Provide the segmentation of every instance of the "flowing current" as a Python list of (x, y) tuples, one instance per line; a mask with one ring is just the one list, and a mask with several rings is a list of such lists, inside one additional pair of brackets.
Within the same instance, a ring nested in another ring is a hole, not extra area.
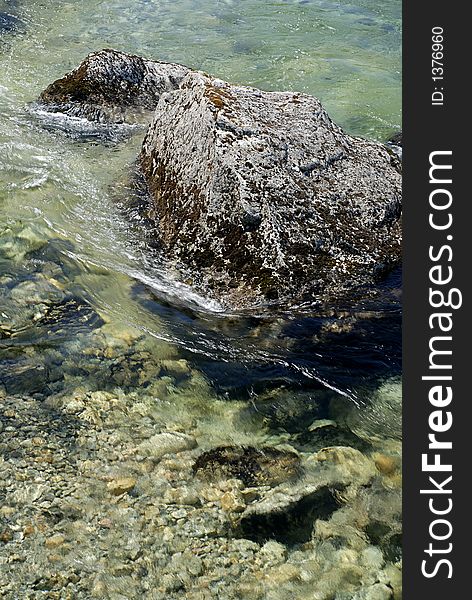
[[(282, 386), (305, 398), (327, 393), (351, 399), (361, 410), (368, 396), (383, 381), (400, 375), (400, 338), (399, 273), (393, 273), (372, 298), (353, 301), (351, 306), (306, 308), (286, 314), (225, 314), (217, 303), (200, 296), (199, 291), (175, 282), (152, 253), (143, 224), (120, 211), (120, 199), (126, 198), (127, 175), (139, 150), (144, 131), (140, 128), (102, 131), (39, 112), (32, 104), (48, 84), (77, 65), (91, 51), (108, 47), (183, 64), (206, 71), (227, 80), (271, 90), (297, 90), (318, 96), (336, 122), (350, 133), (383, 141), (400, 127), (401, 65), (400, 50), (401, 8), (397, 0), (338, 2), (328, 0), (244, 1), (175, 0), (42, 1), (0, 0), (0, 259), (4, 300), (1, 319), (4, 335), (0, 342), (10, 368), (42, 342), (66, 353), (77, 333), (77, 315), (59, 313), (61, 336), (51, 339), (50, 324), (37, 318), (37, 328), (26, 327), (16, 312), (30, 302), (28, 282), (37, 282), (47, 272), (68, 294), (111, 326), (133, 328), (157, 346), (166, 344), (199, 371), (223, 397), (250, 398), (265, 389)], [(81, 377), (93, 387), (93, 377), (86, 366)], [(50, 275), (52, 265), (61, 266), (60, 276)], [(20, 281), (19, 288), (12, 303), (13, 287)]]

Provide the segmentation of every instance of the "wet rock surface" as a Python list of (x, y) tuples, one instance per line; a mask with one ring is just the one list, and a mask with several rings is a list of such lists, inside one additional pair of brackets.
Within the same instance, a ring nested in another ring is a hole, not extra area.
[(150, 60), (109, 49), (90, 54), (79, 67), (50, 85), (41, 95), (39, 99), (40, 104), (52, 112), (61, 112), (73, 117), (77, 117), (100, 123), (117, 123), (128, 122), (132, 123), (151, 117), (149, 112), (154, 109), (161, 94), (177, 88), (182, 79), (189, 73), (189, 69), (181, 65)]
[(302, 94), (270, 92), (235, 86), (213, 78), (192, 74), (183, 81), (178, 89), (161, 97), (143, 145), (140, 161), (151, 194), (162, 245), (196, 286), (232, 306), (249, 306), (266, 302), (336, 297), (350, 289), (371, 283), (400, 260), (401, 175), (399, 161), (380, 144), (350, 137), (334, 124), (316, 99)]

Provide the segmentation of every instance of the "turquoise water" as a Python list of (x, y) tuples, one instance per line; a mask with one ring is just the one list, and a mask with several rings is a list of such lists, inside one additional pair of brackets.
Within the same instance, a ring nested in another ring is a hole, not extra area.
[(8, 83), (12, 74), (25, 100), (32, 100), (42, 88), (59, 75), (77, 65), (88, 52), (104, 47), (110, 47), (155, 58), (178, 62), (207, 71), (228, 80), (268, 89), (304, 91), (319, 97), (335, 120), (351, 132), (382, 139), (401, 124), (401, 4), (398, 0), (342, 2), (320, 0), (267, 2), (262, 0), (230, 1), (181, 0), (177, 1), (138, 0), (131, 2), (124, 0), (85, 2), (19, 2), (18, 10), (29, 31), (21, 41), (12, 42), (15, 51), (4, 52), (8, 73), (2, 77)]

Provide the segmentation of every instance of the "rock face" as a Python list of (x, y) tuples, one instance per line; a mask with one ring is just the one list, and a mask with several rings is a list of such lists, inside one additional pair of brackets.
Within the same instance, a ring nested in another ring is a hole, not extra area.
[(154, 109), (161, 94), (166, 91), (175, 90), (186, 75), (190, 72), (188, 68), (182, 65), (150, 60), (109, 49), (105, 49), (91, 54), (73, 71), (51, 84), (41, 95), (39, 101), (49, 111), (62, 113), (100, 123), (136, 122), (146, 113)]
[(338, 297), (356, 287), (371, 283), (400, 259), (401, 176), (399, 159), (380, 144), (349, 136), (333, 123), (316, 98), (296, 93), (265, 92), (247, 87), (238, 87), (201, 74), (193, 73), (186, 77), (177, 90), (162, 95), (143, 145), (140, 162), (153, 202), (152, 215), (158, 223), (162, 245), (181, 271), (200, 289), (231, 306), (246, 307), (273, 301), (287, 302)]

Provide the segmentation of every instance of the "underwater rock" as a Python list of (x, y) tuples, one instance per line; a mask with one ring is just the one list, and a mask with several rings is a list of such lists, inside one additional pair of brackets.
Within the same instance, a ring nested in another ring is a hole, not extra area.
[(141, 444), (138, 448), (139, 452), (144, 455), (155, 459), (159, 459), (168, 454), (173, 454), (187, 450), (191, 450), (197, 446), (196, 440), (192, 436), (177, 432), (164, 432), (155, 435)]
[(349, 136), (333, 123), (317, 99), (303, 94), (284, 92), (268, 92), (237, 86), (193, 72), (176, 91), (162, 94), (143, 145), (140, 162), (152, 199), (151, 216), (157, 221), (161, 245), (184, 276), (192, 280), (193, 286), (231, 307), (249, 307), (273, 301), (286, 302), (317, 298), (326, 300), (345, 295), (351, 289), (374, 282), (400, 260), (401, 236), (401, 166), (399, 160), (384, 145)]
[(358, 437), (348, 429), (340, 426), (335, 422), (330, 420), (322, 419), (313, 422), (307, 429), (296, 436), (294, 443), (298, 449), (317, 451), (327, 447), (338, 446), (345, 446), (353, 447), (362, 452), (367, 450), (371, 447), (366, 441)]
[(88, 302), (78, 297), (69, 296), (59, 303), (51, 306), (47, 311), (45, 315), (38, 320), (35, 324), (37, 328), (42, 327), (47, 329), (48, 335), (61, 332), (71, 336), (71, 332), (78, 333), (82, 331), (89, 331), (100, 327), (105, 323), (99, 315)]
[(358, 485), (368, 485), (377, 474), (377, 470), (373, 461), (367, 457), (355, 448), (346, 446), (333, 446), (323, 448), (315, 454), (308, 457), (306, 465), (317, 470), (320, 477), (323, 477), (334, 485), (348, 485), (355, 483)]
[(289, 545), (308, 542), (311, 538), (314, 522), (318, 519), (327, 519), (340, 505), (334, 488), (323, 484), (280, 489), (265, 497), (259, 502), (251, 504), (242, 514), (237, 530), (240, 536), (254, 541), (261, 542), (271, 539)]
[[(9, 394), (21, 394), (27, 389), (29, 393), (41, 393), (48, 389), (48, 385), (51, 381), (50, 372), (45, 366), (37, 361), (28, 359), (22, 360), (14, 359), (16, 360), (0, 360), (0, 385), (4, 387)], [(62, 378), (56, 372), (56, 379)]]
[(358, 436), (368, 441), (382, 441), (387, 439), (391, 439), (400, 441), (402, 437), (402, 387), (401, 380), (394, 378), (383, 383), (371, 396), (368, 401), (366, 406), (361, 409), (351, 406), (346, 416), (347, 426)]
[(122, 477), (111, 480), (107, 485), (107, 488), (110, 493), (115, 496), (119, 496), (123, 494), (127, 493), (133, 490), (137, 483), (135, 478), (131, 477)]
[(265, 424), (273, 430), (283, 430), (292, 433), (297, 433), (306, 429), (307, 422), (311, 421), (318, 416), (328, 402), (329, 394), (322, 391), (313, 392), (296, 390), (283, 386), (271, 390), (263, 391), (252, 398), (245, 412), (250, 416), (261, 415)]
[(193, 466), (194, 473), (212, 480), (221, 479), (240, 479), (246, 486), (269, 485), (276, 485), (282, 482), (296, 478), (300, 473), (300, 457), (293, 452), (285, 451), (267, 447), (259, 449), (251, 447), (221, 446), (204, 453), (198, 457)]
[(174, 90), (191, 70), (181, 65), (146, 59), (110, 49), (105, 49), (89, 54), (86, 58), (76, 69), (51, 84), (41, 94), (39, 100), (42, 107), (51, 112), (61, 112), (73, 117), (85, 118), (90, 121), (100, 123), (133, 123), (141, 120), (154, 109), (161, 94), (166, 91)]

